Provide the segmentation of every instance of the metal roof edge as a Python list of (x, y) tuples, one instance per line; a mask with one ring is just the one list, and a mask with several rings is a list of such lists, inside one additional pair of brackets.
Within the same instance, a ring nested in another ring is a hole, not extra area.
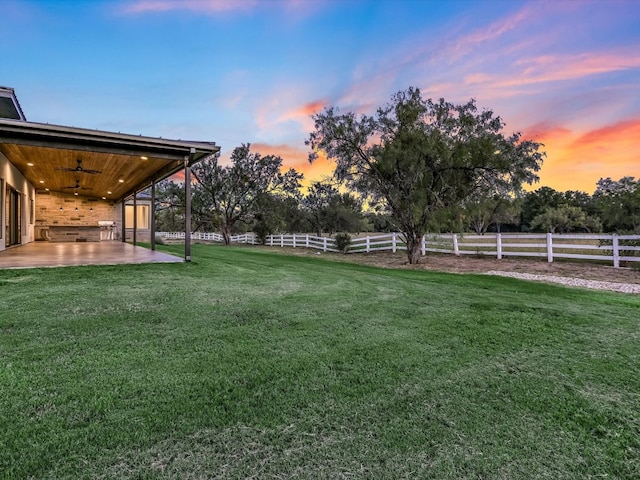
[(49, 135), (72, 136), (86, 140), (127, 143), (138, 146), (145, 143), (149, 145), (161, 148), (163, 147), (183, 148), (188, 149), (195, 148), (199, 150), (214, 153), (219, 151), (220, 147), (214, 142), (166, 139), (161, 137), (152, 137), (140, 135), (128, 134), (124, 134), (120, 132), (113, 132), (43, 123), (1, 118), (0, 121), (0, 130), (4, 126), (28, 133), (44, 135)]

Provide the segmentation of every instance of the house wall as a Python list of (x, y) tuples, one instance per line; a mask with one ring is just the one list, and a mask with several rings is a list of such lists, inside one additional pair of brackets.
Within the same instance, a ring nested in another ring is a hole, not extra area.
[(6, 193), (8, 185), (20, 193), (22, 200), (21, 225), (20, 240), (21, 244), (25, 244), (34, 240), (34, 216), (33, 207), (35, 203), (35, 189), (33, 185), (29, 183), (16, 167), (0, 152), (0, 227), (1, 231), (0, 236), (0, 251), (5, 250), (8, 242), (6, 228), (7, 221), (6, 202)]
[(38, 191), (36, 197), (36, 240), (46, 240), (46, 234), (41, 233), (46, 227), (55, 226), (69, 226), (73, 227), (84, 226), (98, 226), (98, 221), (116, 221), (116, 207), (114, 202), (84, 196), (55, 192), (46, 192)]

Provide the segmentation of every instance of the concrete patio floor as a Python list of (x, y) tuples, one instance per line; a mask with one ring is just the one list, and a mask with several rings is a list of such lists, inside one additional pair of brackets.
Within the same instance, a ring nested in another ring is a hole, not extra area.
[(65, 242), (58, 243), (48, 242), (34, 242), (0, 252), (0, 269), (53, 267), (88, 265), (105, 265), (155, 263), (176, 263), (183, 262), (182, 258), (125, 243), (118, 241), (104, 241), (83, 243)]

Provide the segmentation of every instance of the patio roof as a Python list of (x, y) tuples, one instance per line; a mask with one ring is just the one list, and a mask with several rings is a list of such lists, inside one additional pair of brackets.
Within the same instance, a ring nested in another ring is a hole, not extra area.
[(77, 192), (86, 196), (119, 201), (184, 168), (186, 159), (190, 166), (219, 152), (220, 148), (213, 142), (203, 142), (167, 139), (45, 124), (5, 118), (0, 118), (0, 150), (37, 189), (72, 193)]

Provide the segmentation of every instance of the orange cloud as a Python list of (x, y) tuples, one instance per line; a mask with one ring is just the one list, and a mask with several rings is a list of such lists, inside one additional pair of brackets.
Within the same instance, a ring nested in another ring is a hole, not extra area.
[(304, 174), (303, 184), (307, 186), (314, 181), (318, 181), (324, 178), (332, 175), (335, 166), (333, 161), (328, 160), (325, 155), (321, 154), (313, 163), (309, 163), (308, 159), (309, 155), (309, 150), (305, 148), (299, 148), (295, 146), (283, 144), (277, 145), (272, 145), (264, 143), (253, 143), (250, 149), (263, 155), (275, 155), (280, 156), (283, 160), (283, 167), (285, 170), (292, 168), (299, 172)]
[(301, 124), (304, 132), (308, 132), (312, 130), (314, 125), (310, 115), (318, 112), (323, 109), (328, 105), (328, 101), (324, 99), (317, 100), (307, 103), (300, 107), (295, 108), (284, 113), (277, 119), (278, 122), (282, 122), (292, 120)]
[(544, 150), (548, 153), (540, 173), (541, 184), (561, 191), (570, 190), (582, 190), (591, 193), (595, 190), (597, 180), (603, 177), (620, 178), (627, 175), (640, 177), (640, 162), (637, 157), (640, 147), (640, 119), (632, 119), (619, 122), (583, 133), (573, 132), (565, 128), (549, 125), (536, 125), (526, 130), (523, 137), (530, 138), (545, 144)]

